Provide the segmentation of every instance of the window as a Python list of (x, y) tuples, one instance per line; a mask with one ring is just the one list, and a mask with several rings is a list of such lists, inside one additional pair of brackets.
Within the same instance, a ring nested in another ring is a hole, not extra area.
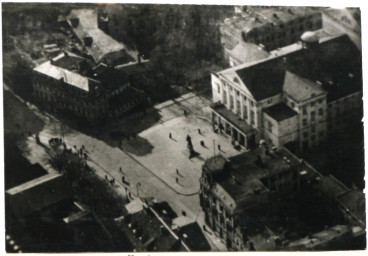
[(315, 102), (311, 102), (311, 103), (312, 108), (315, 104)]
[(319, 108), (318, 112), (321, 117), (323, 114), (323, 109), (321, 108)]
[(316, 136), (314, 135), (311, 136), (312, 141), (314, 141), (316, 138)]
[(315, 121), (315, 111), (312, 111), (311, 114), (311, 120), (314, 121)]
[(250, 111), (250, 121), (253, 126), (255, 123), (255, 119), (254, 121), (255, 117), (254, 111)]
[(247, 101), (247, 97), (244, 95), (243, 97), (244, 101)]
[(231, 94), (230, 96), (230, 109), (233, 109), (234, 107), (234, 98)]
[(252, 108), (254, 106), (254, 102), (252, 101), (250, 101)]
[(246, 121), (248, 118), (248, 107), (245, 105), (244, 104), (243, 111), (243, 117)]
[(303, 122), (303, 126), (307, 126), (307, 119), (303, 119), (302, 124)]
[(311, 129), (312, 133), (315, 133), (316, 129), (315, 126), (312, 126)]
[(237, 96), (241, 95), (240, 94), (240, 93), (237, 89), (236, 92)]
[(318, 102), (319, 103), (321, 104), (323, 101), (323, 99), (319, 99)]
[(240, 105), (240, 101), (238, 100), (236, 100), (236, 111), (239, 116), (241, 112)]
[(308, 136), (308, 132), (304, 132), (303, 134), (303, 138), (307, 138)]
[(268, 121), (268, 131), (272, 133), (272, 130), (273, 126), (272, 122)]
[(220, 85), (217, 83), (216, 82), (218, 93), (220, 93)]
[(224, 89), (223, 94), (223, 103), (226, 104), (227, 104), (227, 93)]
[(307, 110), (305, 106), (303, 108), (303, 115), (306, 115), (307, 114)]

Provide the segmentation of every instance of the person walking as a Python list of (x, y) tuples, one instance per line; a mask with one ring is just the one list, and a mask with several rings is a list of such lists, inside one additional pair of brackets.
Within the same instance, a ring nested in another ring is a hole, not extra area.
[(173, 134), (169, 133), (169, 138), (172, 139), (172, 135)]

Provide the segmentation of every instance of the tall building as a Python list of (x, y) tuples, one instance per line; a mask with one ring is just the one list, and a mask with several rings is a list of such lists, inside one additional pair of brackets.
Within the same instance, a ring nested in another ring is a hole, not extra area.
[(362, 97), (361, 53), (349, 38), (345, 35), (324, 38), (320, 38), (316, 32), (306, 32), (301, 37), (302, 41), (271, 52), (268, 58), (244, 64), (215, 73), (211, 75), (213, 100), (212, 111), (213, 128), (218, 132), (228, 134), (231, 138), (234, 144), (247, 148), (252, 148), (261, 139), (265, 139), (270, 145), (281, 146), (289, 143), (297, 149), (302, 150), (318, 144), (326, 138), (327, 133), (337, 129), (341, 129), (348, 119), (361, 115)]
[(270, 51), (297, 42), (305, 31), (312, 31), (322, 28), (321, 8), (303, 7), (297, 7), (243, 6), (236, 8), (237, 12), (232, 18), (227, 18), (220, 27), (221, 39), (224, 49), (226, 59), (229, 59), (230, 66), (235, 66), (240, 64), (257, 60), (268, 56)]
[[(202, 171), (200, 194), (200, 203), (205, 215), (206, 224), (210, 227), (219, 238), (225, 242), (228, 249), (237, 251), (252, 250), (305, 250), (346, 249), (350, 242), (359, 237), (365, 237), (364, 194), (356, 190), (350, 190), (332, 176), (324, 176), (302, 160), (297, 158), (284, 148), (270, 149), (264, 141), (258, 149), (240, 154), (226, 159), (220, 155), (215, 156), (205, 161)], [(347, 198), (353, 200), (349, 204)]]
[(86, 119), (93, 120), (100, 117), (107, 116), (117, 116), (122, 114), (145, 101), (145, 95), (131, 86), (128, 76), (121, 70), (114, 69), (103, 64), (91, 68), (86, 59), (71, 53), (65, 52), (52, 59), (34, 68), (33, 77), (33, 96), (45, 107), (53, 111), (68, 111)]

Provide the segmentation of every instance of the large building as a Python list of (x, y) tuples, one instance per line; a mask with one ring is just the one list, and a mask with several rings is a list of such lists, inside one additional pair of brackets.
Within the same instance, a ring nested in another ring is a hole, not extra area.
[(71, 53), (65, 52), (33, 69), (33, 93), (35, 98), (48, 109), (55, 111), (65, 110), (73, 113), (77, 116), (92, 120), (100, 117), (109, 116), (117, 116), (124, 113), (145, 101), (145, 95), (131, 86), (128, 75), (126, 75), (124, 71), (113, 68), (101, 63), (92, 69), (86, 59)]
[(200, 204), (205, 213), (205, 222), (226, 245), (229, 250), (241, 251), (248, 250), (306, 250), (345, 249), (355, 239), (365, 237), (364, 194), (356, 190), (349, 189), (331, 176), (325, 177), (302, 160), (297, 158), (284, 148), (271, 149), (263, 142), (258, 149), (251, 151), (226, 159), (220, 155), (207, 159), (202, 168), (202, 176), (200, 180)]
[(236, 8), (237, 12), (232, 18), (227, 18), (220, 27), (221, 39), (224, 48), (225, 58), (229, 60), (231, 66), (235, 66), (242, 63), (254, 61), (269, 55), (269, 51), (297, 42), (302, 34), (306, 31), (312, 31), (322, 28), (321, 8), (303, 7), (277, 7), (245, 6)]
[(319, 34), (315, 32), (307, 32), (302, 35), (300, 42), (272, 51), (269, 57), (234, 67), (212, 74), (212, 93), (213, 97), (212, 116), (213, 126), (216, 131), (229, 135), (235, 144), (245, 148), (251, 148), (261, 139), (265, 139), (270, 145), (281, 146), (290, 143), (297, 149), (301, 150), (309, 148), (318, 144), (325, 139), (328, 133), (342, 128), (349, 118), (361, 115), (362, 101), (362, 92), (361, 53), (347, 35), (320, 38)]

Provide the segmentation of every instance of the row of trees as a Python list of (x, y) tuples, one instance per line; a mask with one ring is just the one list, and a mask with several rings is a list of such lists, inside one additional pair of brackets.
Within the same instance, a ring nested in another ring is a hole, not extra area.
[(135, 49), (153, 62), (153, 66), (169, 80), (168, 82), (180, 82), (185, 72), (188, 67), (198, 66), (199, 68), (207, 62), (218, 63), (222, 60), (222, 49), (218, 24), (225, 17), (231, 14), (232, 8), (227, 6), (174, 5), (130, 5), (114, 6), (101, 6), (100, 15), (109, 17), (108, 31), (112, 36), (128, 45), (128, 47)]
[(73, 193), (77, 200), (87, 205), (101, 218), (114, 218), (122, 215), (125, 203), (112, 187), (97, 176), (94, 172), (94, 170), (87, 165), (88, 154), (83, 147), (78, 149), (77, 146), (73, 149), (67, 147), (65, 143), (59, 138), (54, 138), (49, 140), (50, 150), (50, 164), (56, 169), (62, 173), (64, 173), (71, 183), (73, 189)]

